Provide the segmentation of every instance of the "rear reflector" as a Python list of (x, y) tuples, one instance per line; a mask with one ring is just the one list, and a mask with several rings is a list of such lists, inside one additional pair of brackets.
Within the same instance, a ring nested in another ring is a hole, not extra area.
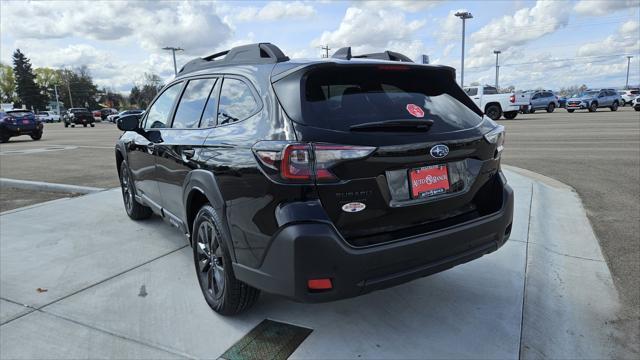
[(312, 279), (308, 280), (308, 289), (311, 290), (328, 290), (332, 289), (332, 284), (331, 279), (327, 278), (323, 278), (325, 279)]

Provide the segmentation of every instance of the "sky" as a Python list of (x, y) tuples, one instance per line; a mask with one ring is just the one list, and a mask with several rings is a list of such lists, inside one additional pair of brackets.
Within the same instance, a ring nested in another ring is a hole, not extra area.
[(167, 81), (174, 75), (171, 53), (161, 49), (167, 45), (183, 48), (177, 55), (178, 69), (189, 60), (247, 43), (270, 42), (277, 45), (291, 58), (319, 58), (323, 52), (320, 47), (327, 44), (333, 50), (350, 45), (354, 54), (390, 50), (400, 52), (414, 59), (426, 53), (432, 63), (454, 66), (460, 75), (462, 21), (453, 15), (458, 11), (470, 11), (474, 17), (466, 21), (465, 83), (495, 84), (495, 50), (500, 50), (500, 86), (512, 85), (518, 89), (553, 89), (584, 84), (590, 87), (624, 87), (627, 69), (627, 55), (631, 56), (629, 84), (640, 85), (640, 0), (490, 1), (401, 0), (397, 1), (191, 1), (0, 1), (0, 62), (10, 65), (13, 51), (18, 48), (30, 58), (34, 67), (73, 68), (86, 65), (99, 86), (127, 94), (135, 83), (141, 83), (145, 72), (154, 72)]

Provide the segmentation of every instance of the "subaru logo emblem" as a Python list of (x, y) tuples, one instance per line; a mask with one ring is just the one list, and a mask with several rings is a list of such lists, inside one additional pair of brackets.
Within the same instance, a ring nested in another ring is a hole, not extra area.
[(449, 151), (449, 149), (446, 145), (440, 144), (433, 146), (430, 151), (431, 156), (435, 158), (442, 158), (448, 155)]

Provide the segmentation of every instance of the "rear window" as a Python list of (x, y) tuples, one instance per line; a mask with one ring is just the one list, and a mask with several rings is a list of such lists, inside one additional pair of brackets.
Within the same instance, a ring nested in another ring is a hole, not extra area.
[(9, 111), (8, 114), (15, 117), (21, 117), (26, 116), (34, 114), (33, 113), (29, 111)]
[(73, 113), (78, 112), (88, 112), (88, 109), (84, 108), (74, 108), (69, 110)]
[(301, 115), (297, 121), (310, 126), (348, 132), (351, 126), (371, 122), (405, 119), (428, 119), (435, 120), (430, 132), (442, 132), (465, 129), (478, 125), (482, 120), (480, 113), (471, 100), (455, 82), (450, 72), (442, 69), (434, 70), (416, 69), (400, 66), (346, 66), (312, 70), (304, 77), (301, 85), (304, 89), (302, 94)]
[(630, 94), (635, 94), (633, 95), (638, 94), (640, 93), (640, 91), (636, 90), (632, 90), (631, 89)]

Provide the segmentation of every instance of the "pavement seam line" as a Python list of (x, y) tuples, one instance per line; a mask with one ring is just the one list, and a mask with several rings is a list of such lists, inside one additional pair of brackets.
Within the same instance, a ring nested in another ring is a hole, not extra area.
[(104, 329), (91, 325), (82, 322), (74, 319), (41, 309), (36, 309), (35, 311), (55, 317), (75, 324), (116, 337), (139, 344), (148, 347), (163, 351), (175, 355), (190, 359), (197, 359), (190, 355), (170, 348), (166, 348), (158, 344), (150, 343), (140, 340), (134, 338), (130, 338), (124, 335), (108, 330)]
[(38, 309), (26, 304), (22, 304), (18, 302), (2, 297), (0, 297), (0, 301), (1, 300), (11, 303), (15, 305), (21, 306), (26, 308), (30, 310), (26, 312), (15, 317), (4, 322), (0, 323), (0, 327), (10, 322), (27, 315), (33, 312), (38, 310)]
[(68, 298), (89, 289), (99, 285), (120, 276), (137, 269), (159, 259), (172, 254), (181, 250), (189, 246), (190, 245), (186, 244), (173, 250), (146, 261), (142, 263), (122, 271), (83, 288), (66, 295), (36, 308), (37, 310), (41, 310), (46, 307)]
[(528, 259), (529, 241), (531, 228), (532, 210), (534, 189), (534, 183), (532, 183), (531, 186), (530, 204), (528, 218), (527, 231), (525, 253), (525, 265), (523, 279), (523, 286), (521, 315), (520, 332), (519, 346), (518, 353), (518, 358), (522, 360), (523, 331), (524, 329), (525, 304), (527, 287), (526, 289), (528, 263)]

